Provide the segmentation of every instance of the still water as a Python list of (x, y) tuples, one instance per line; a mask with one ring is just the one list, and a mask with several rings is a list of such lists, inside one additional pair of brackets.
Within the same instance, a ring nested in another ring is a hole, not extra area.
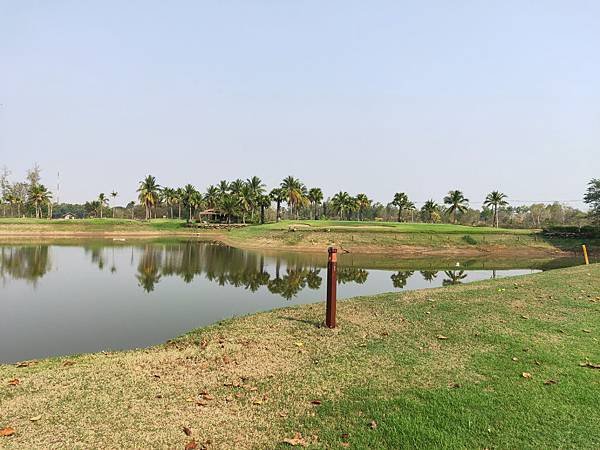
[[(209, 242), (189, 241), (149, 242), (80, 241), (77, 245), (43, 244), (0, 245), (0, 362), (11, 362), (42, 357), (113, 349), (128, 349), (161, 343), (195, 328), (234, 316), (296, 304), (321, 301), (325, 298), (326, 256), (291, 253), (269, 253), (241, 250)], [(530, 273), (547, 267), (549, 263), (496, 264), (489, 261), (426, 260), (404, 261), (340, 254), (339, 259), (338, 298), (462, 283), (477, 280)]]

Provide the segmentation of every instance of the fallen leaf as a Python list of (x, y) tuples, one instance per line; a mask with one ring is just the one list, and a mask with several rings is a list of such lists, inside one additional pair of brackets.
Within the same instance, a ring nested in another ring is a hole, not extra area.
[(341, 438), (345, 440), (347, 440), (349, 437), (349, 433), (343, 433), (342, 435), (341, 433)]
[(227, 396), (226, 398), (225, 396), (225, 401), (228, 402), (232, 402), (234, 399), (234, 397), (232, 396)]
[(321, 400), (316, 399), (314, 400), (313, 401), (312, 399), (311, 404), (316, 405), (321, 405), (322, 401), (321, 403)]
[(370, 422), (370, 425), (369, 425), (371, 429), (376, 429), (377, 427), (377, 422), (374, 420)]
[(346, 448), (350, 446), (350, 443), (348, 442), (341, 442), (340, 444), (341, 446)]
[(586, 367), (594, 369), (600, 369), (600, 364), (596, 364), (589, 362), (585, 362), (578, 364), (583, 367)]
[(33, 417), (30, 418), (30, 421), (35, 422), (41, 420), (42, 416), (40, 415)]
[(583, 332), (587, 333), (591, 333), (592, 331), (588, 329), (582, 329)]
[(12, 436), (14, 433), (15, 435), (15, 429), (11, 427), (5, 427), (7, 428), (0, 429), (0, 436), (5, 437)]
[(192, 430), (188, 427), (184, 426), (183, 428), (183, 432), (184, 432), (186, 436), (191, 436), (192, 434)]
[(161, 375), (156, 373), (152, 375), (154, 376), (152, 377), (157, 378), (161, 378)]
[(437, 335), (436, 338), (440, 340), (446, 340), (449, 338), (443, 335)]
[(303, 438), (300, 432), (296, 432), (292, 438), (284, 438), (283, 442), (291, 446), (300, 446), (305, 447), (307, 444), (306, 440)]
[(449, 388), (457, 389), (455, 388), (460, 388), (460, 384), (456, 382), (453, 382), (448, 385)]
[(513, 361), (518, 361), (518, 358), (517, 357), (513, 357), (512, 360)]
[(196, 402), (196, 405), (199, 406), (203, 407), (208, 406), (208, 402), (201, 400), (200, 400)]
[(16, 386), (20, 384), (21, 383), (19, 379), (15, 378), (8, 381), (8, 385), (12, 386)]
[(193, 440), (189, 442), (185, 445), (185, 450), (194, 450), (198, 448), (198, 445), (195, 440)]
[(550, 385), (557, 384), (557, 381), (551, 379), (544, 381), (544, 385)]
[(302, 347), (304, 345), (303, 342), (295, 342), (295, 345), (298, 347)]
[(243, 398), (244, 396), (245, 395), (241, 393), (238, 393), (234, 394), (235, 397), (239, 399)]
[(521, 315), (521, 318), (527, 320), (529, 319), (529, 317), (525, 315)]
[(202, 393), (204, 394), (201, 394), (204, 400), (206, 400), (210, 401), (215, 399), (216, 398), (212, 395), (207, 393)]
[(73, 361), (68, 360), (66, 361), (62, 364), (65, 367), (71, 366), (75, 364), (75, 362)]
[(279, 416), (283, 418), (287, 417), (288, 413), (287, 415), (287, 412), (283, 411), (280, 411), (278, 414)]
[(24, 361), (16, 363), (16, 367), (19, 368), (29, 367), (29, 366), (33, 364), (33, 362), (31, 361)]
[(532, 374), (528, 372), (523, 372), (522, 375), (523, 378), (530, 379), (532, 378)]

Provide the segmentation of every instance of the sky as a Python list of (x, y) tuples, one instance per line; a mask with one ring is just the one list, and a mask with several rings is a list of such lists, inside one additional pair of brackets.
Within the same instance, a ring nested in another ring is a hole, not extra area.
[(289, 174), (298, 177), (309, 187), (320, 186), (327, 197), (342, 189), (352, 194), (363, 192), (376, 201), (390, 202), (395, 192), (406, 192), (413, 201), (441, 200), (449, 189), (461, 189), (476, 207), (490, 190), (501, 189), (514, 204), (557, 200), (579, 207), (588, 181), (600, 177), (600, 2), (594, 0), (478, 1), (228, 0), (202, 1), (60, 1), (0, 0), (0, 166), (7, 165), (16, 181), (36, 162), (42, 167), (42, 182), (55, 191), (60, 171), (60, 201), (82, 202), (96, 198), (99, 192), (119, 191), (118, 204), (134, 200), (137, 183), (147, 174), (155, 175), (159, 184), (174, 187), (190, 183), (203, 190), (222, 179), (248, 178), (258, 174), (271, 189)]

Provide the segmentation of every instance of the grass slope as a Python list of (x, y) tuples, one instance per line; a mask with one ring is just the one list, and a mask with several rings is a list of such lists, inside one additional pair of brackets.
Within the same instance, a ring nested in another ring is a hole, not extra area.
[[(358, 298), (339, 302), (339, 328), (333, 331), (319, 326), (324, 314), (322, 303), (290, 308), (235, 319), (191, 333), (162, 346), (136, 351), (103, 353), (43, 360), (21, 368), (11, 365), (0, 366), (0, 428), (11, 426), (16, 432), (11, 437), (0, 437), (0, 448), (182, 448), (192, 440), (209, 448), (285, 448), (284, 439), (294, 437), (312, 448), (406, 448), (598, 448), (600, 444), (598, 397), (600, 390), (600, 371), (584, 365), (600, 363), (600, 264), (459, 286)], [(191, 437), (184, 434), (183, 427), (191, 428)], [(8, 384), (15, 378), (20, 381), (15, 387)]]

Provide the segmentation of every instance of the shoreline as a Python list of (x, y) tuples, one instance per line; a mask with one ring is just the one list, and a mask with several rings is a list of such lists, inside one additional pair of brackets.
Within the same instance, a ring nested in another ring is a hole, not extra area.
[(76, 241), (82, 239), (109, 239), (116, 240), (127, 239), (136, 240), (166, 238), (192, 238), (216, 241), (228, 246), (246, 250), (266, 250), (321, 254), (331, 245), (336, 246), (344, 253), (362, 255), (373, 255), (392, 256), (396, 258), (427, 257), (495, 257), (499, 258), (520, 257), (556, 257), (556, 258), (573, 256), (574, 252), (548, 247), (534, 247), (526, 245), (518, 246), (494, 245), (469, 247), (448, 245), (434, 247), (403, 244), (391, 245), (363, 244), (356, 244), (349, 242), (341, 244), (320, 242), (311, 244), (289, 245), (275, 239), (265, 240), (235, 237), (217, 230), (213, 230), (201, 232), (177, 231), (57, 231), (6, 231), (0, 229), (0, 244), (8, 244), (13, 243), (15, 239), (27, 243), (28, 241), (62, 239)]
[[(594, 393), (596, 372), (584, 365), (600, 363), (596, 340), (599, 265), (592, 265), (453, 286), (343, 299), (338, 305), (338, 329), (323, 328), (324, 302), (281, 308), (220, 321), (155, 346), (126, 351), (111, 351), (38, 359), (25, 364), (0, 364), (1, 426), (10, 426), (16, 433), (0, 440), (5, 448), (102, 447), (182, 448), (192, 439), (211, 448), (273, 448), (298, 432), (317, 447), (338, 448), (341, 434), (355, 448), (382, 447), (391, 440), (399, 446), (439, 447), (450, 441), (461, 447), (518, 447), (526, 444), (538, 447), (573, 444), (583, 449), (596, 441), (586, 432), (572, 434), (572, 421), (582, 424), (582, 430), (591, 429), (597, 417)], [(474, 400), (487, 402), (487, 418), (482, 425), (453, 420), (458, 412), (467, 410)], [(435, 410), (436, 421), (430, 416), (432, 405), (449, 405)], [(502, 424), (489, 435), (489, 422)], [(514, 410), (529, 411), (533, 413), (515, 417)], [(541, 390), (557, 393), (539, 396)]]

